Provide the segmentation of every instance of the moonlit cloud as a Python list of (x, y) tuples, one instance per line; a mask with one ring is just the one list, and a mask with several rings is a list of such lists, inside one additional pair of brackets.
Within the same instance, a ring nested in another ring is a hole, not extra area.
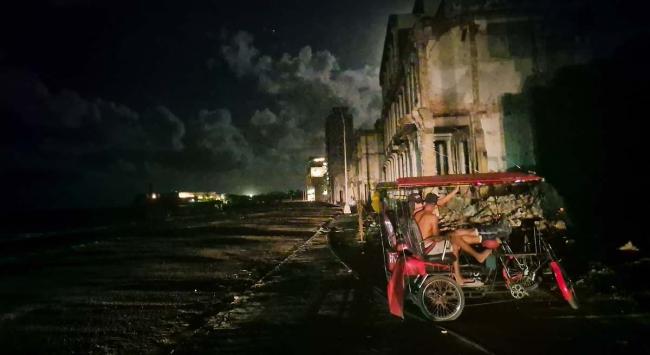
[(259, 52), (257, 49), (252, 46), (253, 36), (243, 31), (236, 33), (231, 40), (231, 45), (222, 47), (222, 53), (225, 60), (236, 74), (241, 77), (250, 71), (254, 69), (253, 64), (254, 58), (258, 56)]
[(304, 177), (304, 165), (308, 156), (324, 155), (324, 130), (325, 118), (334, 106), (348, 105), (354, 114), (356, 126), (371, 126), (380, 115), (380, 91), (377, 68), (367, 67), (359, 69), (342, 69), (334, 55), (327, 50), (315, 51), (309, 46), (305, 46), (294, 55), (287, 53), (275, 58), (258, 50), (254, 45), (253, 35), (240, 31), (231, 38), (225, 38), (221, 48), (222, 58), (236, 77), (245, 80), (255, 79), (257, 83), (257, 91), (249, 94), (265, 104), (255, 108), (248, 122), (249, 126), (243, 133), (254, 155), (248, 166), (222, 174), (216, 179), (236, 189), (246, 186), (260, 186), (263, 190), (284, 189), (288, 186), (302, 187)]
[(4, 149), (12, 153), (2, 155), (3, 180), (16, 187), (12, 193), (33, 205), (52, 207), (123, 204), (129, 202), (134, 194), (145, 191), (150, 181), (159, 192), (180, 189), (214, 190), (239, 193), (252, 188), (259, 192), (301, 188), (304, 182), (304, 165), (307, 157), (324, 154), (324, 121), (333, 106), (350, 105), (357, 126), (372, 124), (379, 115), (379, 88), (376, 68), (343, 69), (332, 52), (304, 47), (294, 54), (286, 53), (276, 57), (263, 53), (255, 47), (253, 35), (240, 31), (231, 37), (223, 38), (219, 57), (205, 59), (213, 65), (224, 64), (237, 80), (255, 82), (254, 89), (242, 101), (250, 102), (249, 114), (242, 116), (240, 108), (237, 117), (233, 117), (234, 107), (198, 107), (193, 114), (178, 115), (171, 107), (161, 104), (142, 109), (135, 109), (110, 99), (85, 96), (71, 89), (51, 90), (35, 73), (0, 67), (0, 107), (7, 118), (1, 125)]
[(341, 69), (335, 56), (327, 50), (314, 52), (310, 46), (305, 46), (294, 56), (287, 53), (278, 58), (263, 54), (254, 46), (252, 35), (241, 31), (221, 47), (224, 59), (234, 73), (239, 77), (248, 76), (256, 78), (261, 92), (273, 96), (279, 101), (284, 101), (285, 97), (301, 100), (305, 98), (328, 105), (320, 108), (322, 119), (333, 105), (349, 105), (354, 115), (356, 126), (370, 126), (379, 117), (381, 108), (379, 100), (381, 92), (378, 79), (379, 68), (367, 66), (359, 69)]

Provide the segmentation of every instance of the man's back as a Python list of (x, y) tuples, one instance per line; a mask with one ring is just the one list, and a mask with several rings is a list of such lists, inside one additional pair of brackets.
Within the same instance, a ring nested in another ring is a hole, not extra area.
[(418, 212), (413, 216), (420, 230), (423, 239), (438, 235), (438, 220), (437, 216), (430, 212), (431, 211), (423, 210)]

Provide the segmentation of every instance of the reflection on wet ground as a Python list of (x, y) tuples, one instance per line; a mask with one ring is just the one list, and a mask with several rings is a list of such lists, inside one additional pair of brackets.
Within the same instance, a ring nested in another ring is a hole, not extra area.
[(15, 242), (0, 251), (0, 343), (5, 353), (26, 352), (157, 352), (172, 348), (178, 335), (203, 324), (203, 315), (217, 312), (233, 300), (234, 295), (248, 288), (313, 235), (318, 226), (330, 218), (337, 210), (326, 206), (299, 204), (239, 215), (224, 220), (175, 222), (154, 226), (140, 226), (116, 232), (56, 238), (39, 241), (30, 240), (28, 247)]

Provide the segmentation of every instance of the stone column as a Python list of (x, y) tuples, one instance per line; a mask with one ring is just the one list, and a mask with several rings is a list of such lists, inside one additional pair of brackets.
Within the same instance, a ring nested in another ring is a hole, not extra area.
[(473, 169), (479, 172), (487, 172), (487, 151), (485, 145), (484, 129), (482, 129), (481, 116), (482, 107), (479, 86), (479, 62), (476, 36), (478, 31), (478, 25), (474, 23), (470, 23), (468, 28), (470, 34), (469, 39), (470, 69), (472, 81), (472, 93), (473, 99), (472, 112), (470, 115), (470, 135), (473, 146), (475, 160)]
[(399, 169), (399, 162), (395, 153), (392, 153), (392, 159), (391, 159), (393, 163), (392, 165), (393, 169), (393, 175), (394, 179), (392, 180), (395, 180), (400, 177), (399, 176), (398, 167)]
[(485, 144), (485, 136), (483, 128), (482, 130), (481, 118), (480, 120), (482, 114), (473, 114), (470, 116), (471, 128), (470, 134), (471, 136), (471, 142), (473, 146), (474, 159), (474, 163), (472, 169), (476, 170), (471, 173), (482, 172), (488, 172), (487, 151)]
[(410, 174), (415, 177), (420, 175), (419, 170), (419, 164), (417, 160), (417, 156), (416, 152), (417, 148), (417, 144), (416, 142), (417, 138), (412, 135), (410, 135), (408, 139), (409, 152), (409, 156), (411, 163), (411, 170)]
[(425, 109), (420, 110), (420, 115), (422, 119), (421, 124), (418, 130), (418, 145), (420, 160), (421, 172), (422, 176), (429, 176), (436, 175), (436, 159), (434, 141), (435, 141), (434, 132), (434, 122), (433, 117), (430, 111)]
[(419, 98), (417, 107), (427, 107), (429, 104), (429, 99), (431, 96), (430, 90), (431, 86), (431, 74), (429, 70), (429, 60), (427, 51), (427, 47), (432, 39), (432, 30), (430, 26), (427, 26), (423, 28), (416, 28), (414, 35), (415, 39), (415, 49), (417, 61), (416, 62), (416, 81), (417, 85), (416, 89), (417, 93), (416, 94)]

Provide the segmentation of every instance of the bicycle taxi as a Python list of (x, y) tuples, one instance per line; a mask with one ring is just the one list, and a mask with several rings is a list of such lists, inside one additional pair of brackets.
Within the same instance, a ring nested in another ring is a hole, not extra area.
[[(463, 311), (466, 296), (481, 297), (493, 292), (507, 292), (516, 299), (524, 298), (544, 280), (546, 275), (552, 275), (553, 283), (572, 308), (577, 309), (578, 303), (572, 282), (560, 264), (545, 235), (550, 223), (543, 215), (541, 190), (539, 186), (544, 179), (534, 174), (512, 172), (401, 178), (394, 182), (377, 184), (377, 189), (382, 197), (382, 206), (379, 218), (386, 276), (389, 308), (392, 314), (403, 318), (403, 299), (408, 299), (417, 305), (425, 316), (434, 321), (450, 321), (458, 318)], [(470, 277), (480, 280), (483, 286), (469, 289), (460, 286), (453, 277), (452, 264), (456, 259), (447, 240), (442, 252), (431, 255), (425, 246), (407, 201), (407, 195), (416, 192), (423, 196), (427, 191), (442, 194), (459, 185), (461, 191), (446, 207), (440, 209), (440, 233), (445, 234), (459, 228), (477, 228), (480, 234), (498, 233), (498, 243), (494, 242), (496, 238), (484, 239), (482, 244), (474, 247), (493, 249), (492, 255), (482, 264), (473, 263), (461, 254), (459, 262), (463, 277)]]

